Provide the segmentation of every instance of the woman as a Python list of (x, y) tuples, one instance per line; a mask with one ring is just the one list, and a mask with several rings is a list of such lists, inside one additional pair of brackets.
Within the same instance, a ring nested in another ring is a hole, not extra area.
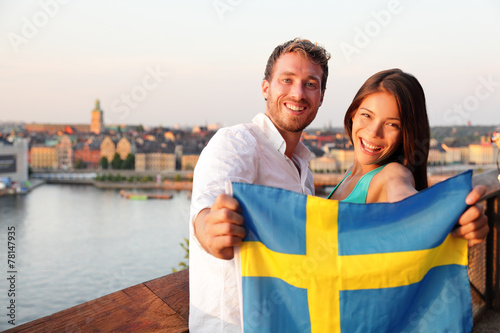
[(332, 199), (358, 203), (391, 202), (399, 201), (417, 192), (428, 187), (427, 176), (427, 161), (429, 149), (430, 131), (423, 89), (415, 77), (398, 69), (391, 69), (377, 73), (368, 79), (359, 90), (346, 113), (344, 121), (346, 131), (354, 147), (354, 163), (347, 171), (346, 175), (328, 197)]

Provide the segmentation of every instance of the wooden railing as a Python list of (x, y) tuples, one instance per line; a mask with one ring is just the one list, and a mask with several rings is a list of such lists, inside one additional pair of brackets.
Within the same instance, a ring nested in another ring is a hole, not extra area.
[[(189, 293), (188, 270), (184, 270), (107, 295), (97, 299), (62, 311), (54, 314), (16, 327), (5, 332), (188, 332)], [(482, 200), (486, 203), (485, 208), (489, 221), (490, 231), (486, 241), (469, 249), (469, 269), (473, 299), (474, 317), (478, 318), (484, 309), (489, 308), (499, 309), (500, 305), (499, 239), (500, 227), (499, 201), (500, 195), (500, 185), (496, 171), (473, 176), (473, 185), (484, 184), (489, 190)]]
[(46, 317), (16, 327), (5, 332), (23, 332), (27, 333), (38, 332), (167, 332), (188, 332), (189, 290), (189, 274), (187, 269), (157, 279), (134, 286), (70, 308)]

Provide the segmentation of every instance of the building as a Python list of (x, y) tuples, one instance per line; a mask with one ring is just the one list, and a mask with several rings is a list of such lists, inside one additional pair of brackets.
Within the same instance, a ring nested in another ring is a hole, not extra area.
[(192, 154), (183, 154), (181, 158), (181, 170), (186, 171), (190, 171), (194, 170), (200, 156), (200, 154), (190, 153)]
[(340, 170), (340, 172), (344, 172), (353, 164), (354, 158), (354, 150), (352, 149), (330, 149), (328, 152), (327, 156), (333, 159), (337, 162), (335, 170)]
[(469, 161), (469, 148), (467, 147), (451, 147), (443, 143), (441, 146), (444, 150), (446, 152), (445, 157), (445, 163), (448, 164), (467, 164)]
[(69, 127), (73, 132), (73, 130), (78, 132), (85, 133), (89, 132), (89, 125), (77, 124), (37, 124), (34, 123), (30, 124), (25, 124), (25, 130), (31, 134), (36, 133), (46, 133), (50, 135), (67, 132)]
[(89, 141), (87, 142), (81, 142), (76, 144), (73, 149), (73, 155), (75, 164), (79, 159), (86, 168), (96, 169), (99, 167), (99, 163), (101, 158), (100, 147), (100, 141)]
[(55, 146), (37, 145), (33, 145), (30, 150), (30, 155), (31, 167), (36, 170), (54, 169), (57, 169), (58, 164), (57, 153), (57, 149)]
[(481, 144), (473, 144), (469, 145), (469, 154), (470, 163), (475, 164), (491, 164), (495, 163), (495, 153), (499, 154), (498, 153), (498, 148), (490, 142), (484, 142)]
[(100, 147), (100, 152), (101, 158), (106, 157), (109, 163), (112, 161), (116, 151), (115, 143), (113, 141), (109, 136), (106, 136), (102, 141)]
[(59, 143), (56, 145), (57, 153), (57, 169), (64, 170), (69, 170), (73, 168), (73, 151), (71, 138), (67, 135), (63, 135), (60, 139)]
[(16, 138), (11, 142), (10, 142), (0, 137), (0, 178), (7, 177), (16, 182), (24, 182), (28, 181), (28, 142), (26, 139)]
[(124, 137), (122, 137), (118, 142), (116, 145), (116, 153), (118, 153), (119, 154), (121, 159), (124, 160), (125, 160), (128, 155), (132, 153), (131, 144), (129, 140)]
[(337, 167), (339, 164), (334, 158), (326, 156), (311, 159), (309, 166), (313, 173), (331, 173), (341, 170)]
[(147, 141), (140, 147), (138, 147), (135, 157), (135, 171), (172, 171), (176, 170), (176, 157), (174, 153), (174, 145), (170, 142), (161, 142)]
[(200, 156), (201, 152), (206, 144), (206, 143), (196, 140), (190, 140), (192, 141), (187, 141), (184, 145), (180, 145), (176, 147), (176, 152), (180, 157), (180, 166), (181, 170), (186, 171), (190, 171), (194, 170)]
[(103, 117), (103, 112), (100, 107), (100, 103), (98, 99), (97, 99), (95, 103), (95, 107), (93, 111), (91, 113), (91, 119), (90, 132), (92, 133), (99, 134), (104, 130)]

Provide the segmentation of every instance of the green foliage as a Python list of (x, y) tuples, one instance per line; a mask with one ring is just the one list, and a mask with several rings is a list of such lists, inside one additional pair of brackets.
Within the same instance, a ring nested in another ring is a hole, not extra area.
[[(183, 249), (184, 249), (185, 253), (184, 259), (189, 259), (189, 239), (185, 238), (183, 243), (179, 243)], [(180, 268), (172, 268), (173, 273), (174, 272), (177, 272), (188, 268), (189, 266), (188, 262), (184, 261), (182, 261), (178, 263), (179, 267)]]
[(179, 182), (183, 179), (182, 178), (180, 174), (176, 174), (173, 179), (175, 182)]
[(108, 159), (104, 156), (100, 159), (99, 166), (103, 169), (108, 169), (109, 165), (109, 163)]
[(123, 162), (118, 153), (115, 153), (115, 154), (111, 162), (111, 165), (112, 169), (113, 169), (118, 170), (116, 169), (121, 169), (122, 163)]
[(122, 169), (133, 170), (135, 169), (135, 156), (129, 153), (126, 158), (123, 162), (122, 165)]
[(153, 176), (149, 175), (148, 176), (144, 176), (140, 177), (140, 182), (144, 183), (147, 182), (152, 182), (153, 180)]
[(76, 160), (74, 164), (74, 168), (77, 169), (85, 169), (85, 164), (81, 158), (80, 158), (76, 159)]

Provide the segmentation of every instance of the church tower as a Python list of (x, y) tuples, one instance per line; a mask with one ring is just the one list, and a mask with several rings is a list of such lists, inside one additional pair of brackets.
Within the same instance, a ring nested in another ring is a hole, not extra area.
[(91, 114), (91, 119), (90, 132), (97, 134), (99, 134), (103, 131), (104, 127), (103, 120), (103, 112), (100, 108), (100, 103), (98, 99), (97, 98), (95, 105), (95, 107)]

